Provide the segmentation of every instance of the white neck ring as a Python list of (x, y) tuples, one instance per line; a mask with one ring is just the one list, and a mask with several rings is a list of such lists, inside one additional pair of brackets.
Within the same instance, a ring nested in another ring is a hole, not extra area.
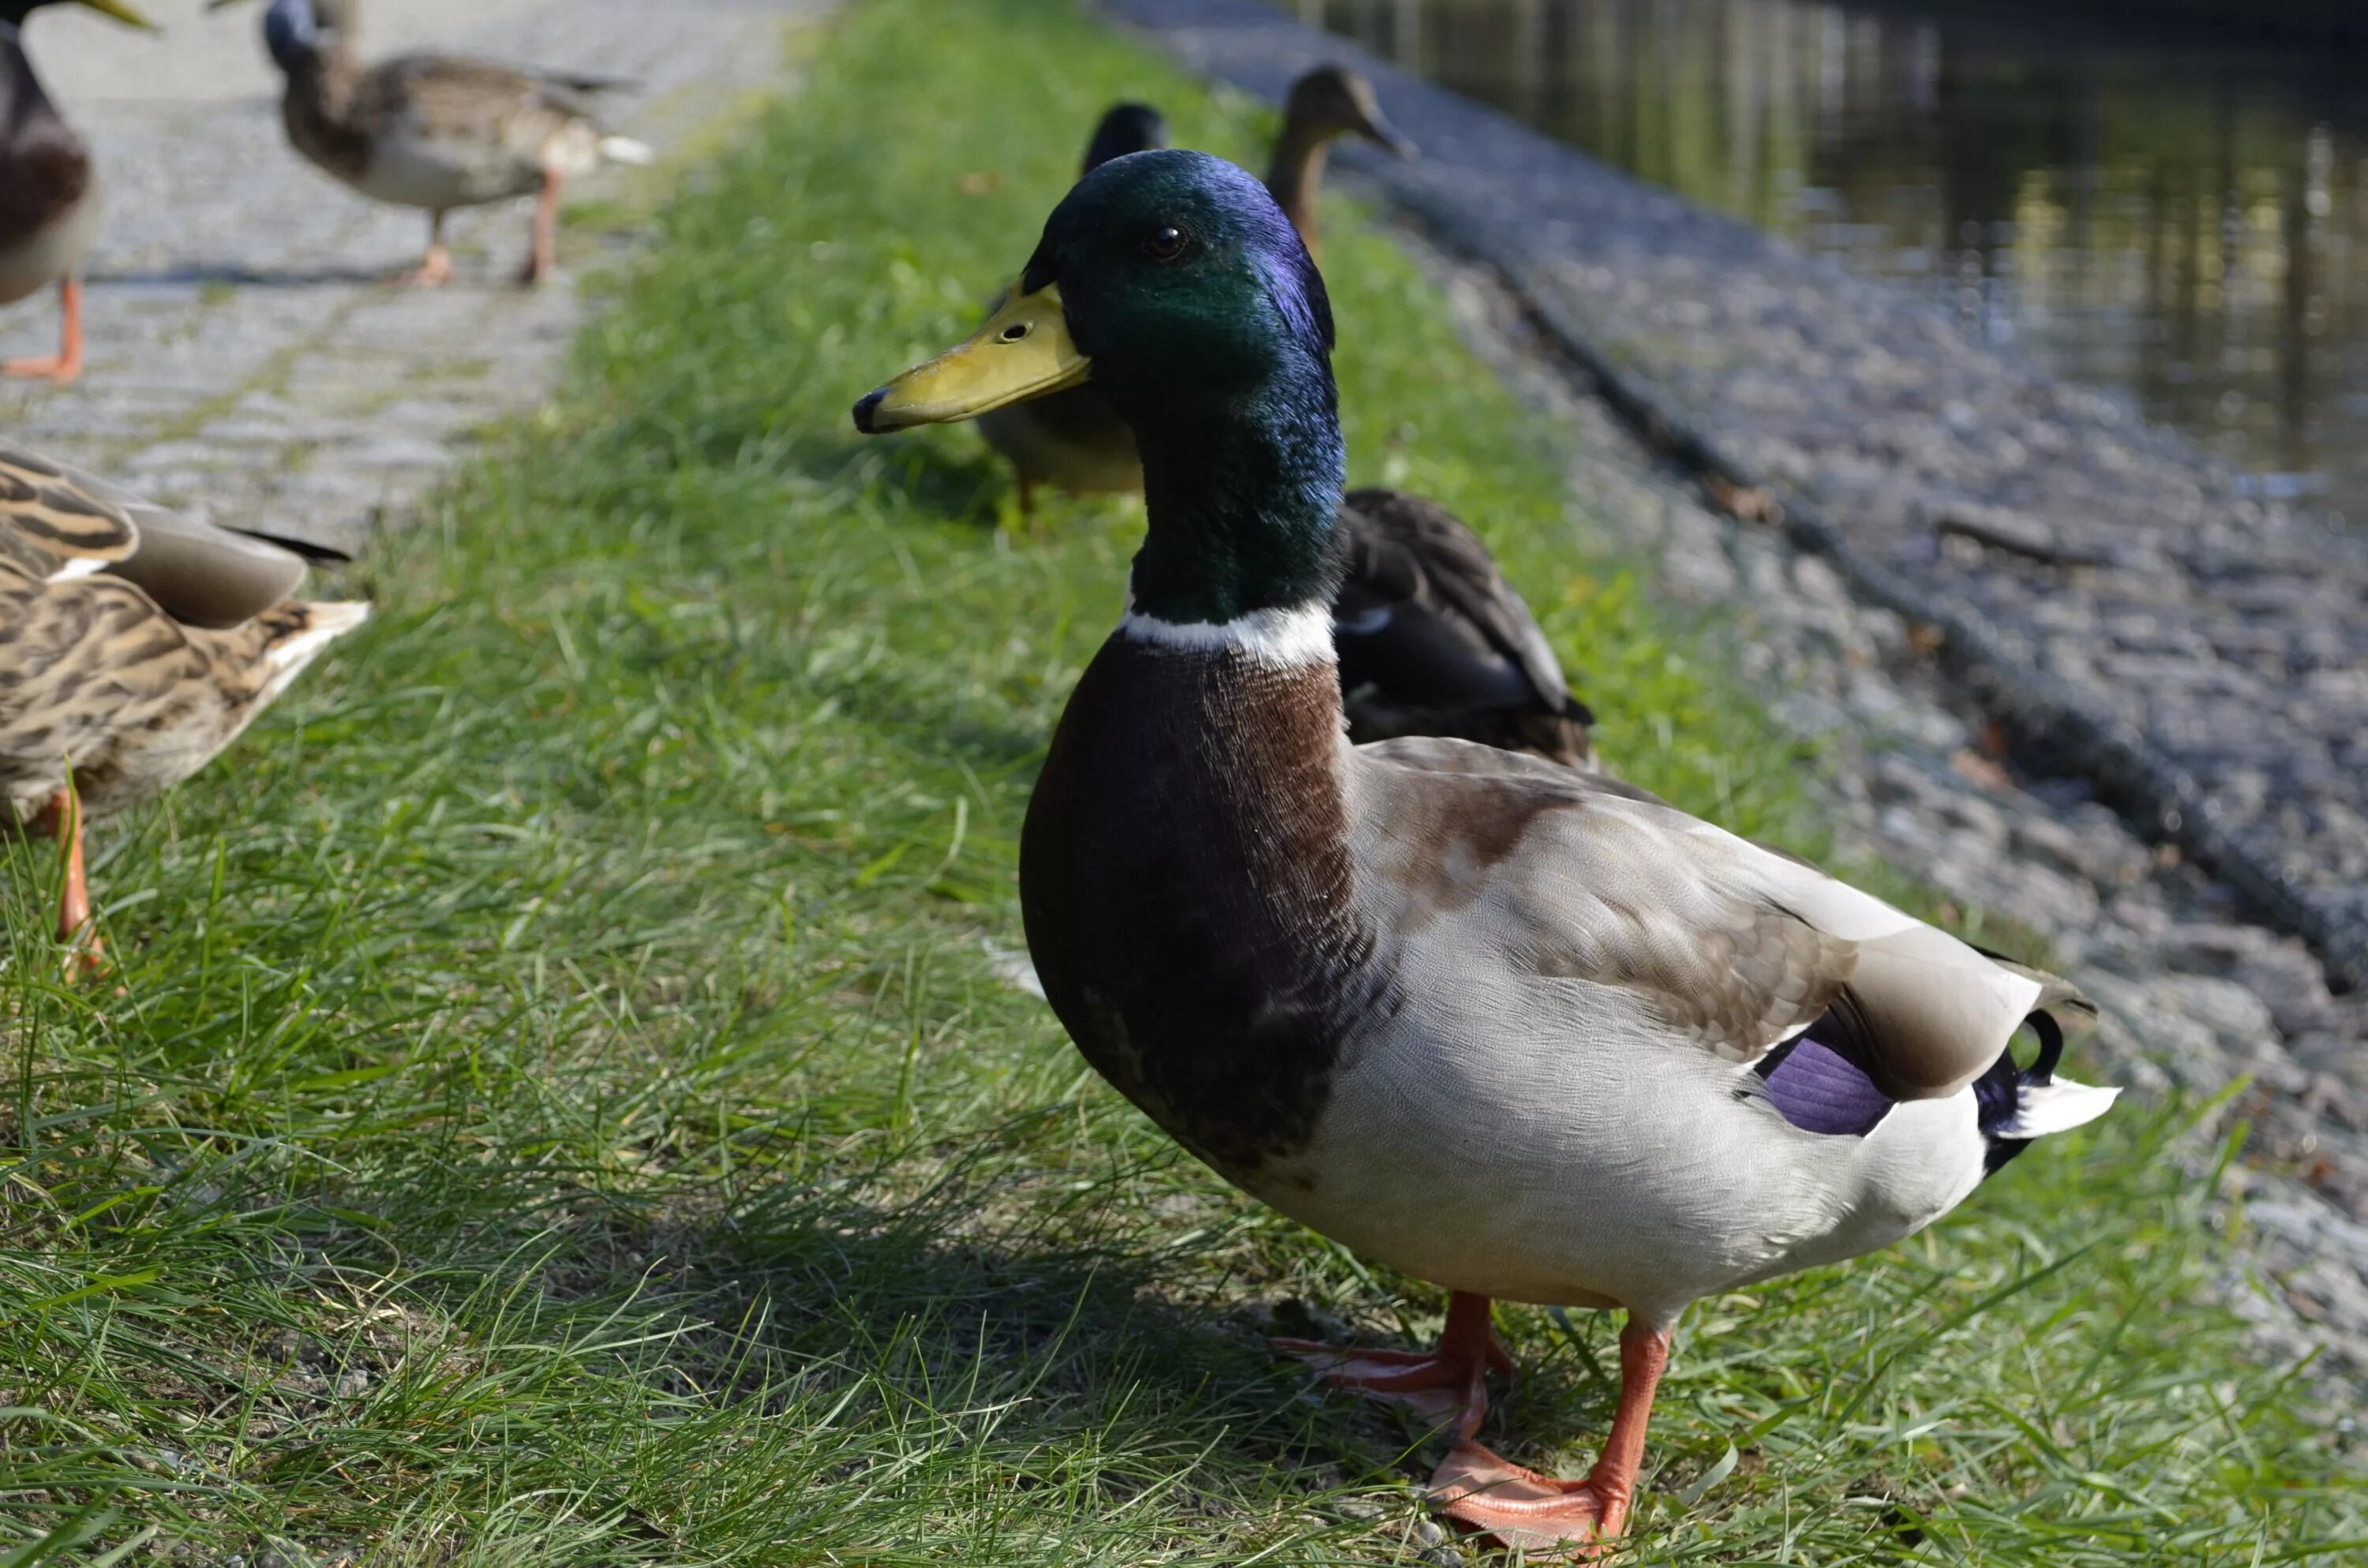
[(1237, 652), (1263, 667), (1293, 668), (1334, 663), (1333, 625), (1328, 607), (1319, 602), (1256, 610), (1226, 621), (1172, 622), (1134, 610), (1130, 598), (1129, 609), (1118, 626), (1119, 636), (1179, 652)]

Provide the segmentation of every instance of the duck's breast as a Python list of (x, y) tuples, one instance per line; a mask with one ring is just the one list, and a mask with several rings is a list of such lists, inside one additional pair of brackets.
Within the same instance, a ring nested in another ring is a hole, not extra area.
[(1118, 636), (1094, 660), (1070, 699), (1031, 800), (1021, 845), (1021, 894), (1030, 948), (1047, 997), (1091, 1065), (1181, 1142), (1235, 1183), (1261, 1194), (1313, 1135), (1354, 1019), (1387, 990), (1350, 918), (1334, 751), (1338, 743), (1335, 679), (1329, 662), (1285, 672), (1252, 669), (1238, 654), (1157, 650)]
[(0, 304), (13, 303), (50, 287), (77, 270), (97, 238), (103, 205), (95, 174), (78, 144), (67, 142), (22, 147), (0, 157)]

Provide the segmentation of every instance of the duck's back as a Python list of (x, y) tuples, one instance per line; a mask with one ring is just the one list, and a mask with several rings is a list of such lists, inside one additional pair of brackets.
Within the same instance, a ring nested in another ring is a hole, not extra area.
[[(2059, 982), (1996, 960), (1800, 861), (1736, 838), (1619, 782), (1455, 740), (1413, 739), (1353, 749), (1349, 789), (1360, 924), (1393, 944), (1405, 1003), (1361, 1042), (1306, 1156), (1320, 1178), (1297, 1217), (1421, 1277), (1508, 1299), (1614, 1301), (1654, 1313), (1721, 1289), (1889, 1244), (1953, 1208), (1984, 1176), (1998, 1120), (1971, 1085), (2012, 1069), (2007, 1042), (2030, 1012), (2078, 998)], [(1473, 1221), (1458, 1228), (1418, 1224), (1418, 1207), (1443, 1199)], [(1791, 1052), (1831, 1069), (1813, 1083), (1784, 1068)], [(1404, 1145), (1428, 1141), (1412, 1170)]]
[(1442, 735), (1533, 753), (1568, 766), (1590, 766), (1589, 711), (1572, 697), (1553, 649), (1523, 599), (1507, 584), (1493, 556), (1471, 528), (1438, 503), (1395, 489), (1367, 488), (1348, 492), (1339, 511), (1342, 584), (1334, 607), (1341, 680), (1352, 735), (1360, 743), (1406, 735)]

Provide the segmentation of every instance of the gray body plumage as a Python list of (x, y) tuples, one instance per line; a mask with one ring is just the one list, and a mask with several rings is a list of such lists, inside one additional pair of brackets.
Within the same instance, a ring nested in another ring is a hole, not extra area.
[[(1353, 747), (1341, 733), (1331, 657), (1223, 648), (1226, 628), (1197, 628), (1192, 644), (1156, 649), (1121, 631), (1078, 687), (1040, 783), (1021, 860), (1030, 939), (1049, 997), (1093, 1063), (1183, 1142), (1251, 1193), (1364, 1256), (1453, 1290), (1497, 1299), (1628, 1309), (1661, 1327), (1700, 1296), (1886, 1246), (1946, 1213), (1982, 1180), (2004, 1122), (1986, 1117), (1974, 1084), (1998, 1074), (2018, 1138), (2062, 1130), (2102, 1112), (2112, 1091), (2013, 1079), (2009, 1041), (2033, 1012), (2087, 1006), (2066, 983), (1985, 954), (1798, 859), (1733, 836), (1615, 780), (1467, 742), (1418, 737)], [(1790, 1119), (1759, 1069), (1815, 1026), (1856, 1054), (1869, 1095), (1890, 1102), (1863, 1135), (1814, 1131)], [(1321, 646), (1325, 612), (1308, 606), (1296, 645)], [(1195, 737), (1145, 758), (1161, 733)]]

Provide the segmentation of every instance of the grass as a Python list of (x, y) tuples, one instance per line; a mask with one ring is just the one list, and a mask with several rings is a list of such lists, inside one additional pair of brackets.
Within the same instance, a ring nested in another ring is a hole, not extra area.
[[(847, 425), (851, 397), (964, 329), (983, 295), (1022, 260), (1095, 112), (1117, 95), (1156, 97), (1189, 142), (1246, 155), (1264, 124), (1051, 0), (878, 0), (839, 24), (810, 81), (679, 200), (585, 342), (560, 406), (506, 437), (368, 571), (384, 611), (214, 767), (158, 808), (104, 831), (97, 870), (121, 990), (51, 984), (42, 854), (1, 861), (0, 1560), (405, 1563), (1347, 1563), (1409, 1561), (1428, 1529), (1410, 1497), (1420, 1435), (1308, 1389), (1258, 1341), (1274, 1320), (1384, 1339), (1429, 1333), (1443, 1304), (1227, 1192), (1090, 1077), (1040, 1005), (998, 981), (991, 949), (1016, 949), (1015, 831), (1048, 726), (1117, 608), (1136, 521), (1120, 506), (1056, 505), (1034, 540), (998, 528), (1007, 487), (965, 431), (865, 443)], [(1635, 1559), (1651, 1562), (2265, 1563), (2340, 1559), (2368, 1530), (2338, 1438), (2288, 1413), (2286, 1372), (2244, 1360), (2238, 1323), (2203, 1297), (2232, 1264), (2175, 1157), (2191, 1119), (2137, 1106), (2023, 1160), (1934, 1233), (1875, 1259), (1705, 1303), (1690, 1317), (1659, 1416)], [(1542, 429), (1455, 344), (1435, 295), (1386, 239), (1341, 213), (1330, 243), (1356, 476), (1418, 486), (1483, 520), (1545, 611), (1631, 775), (1737, 827), (1804, 842), (1796, 762), (1717, 674), (1718, 643), (1675, 628), (1588, 546)], [(1609, 1320), (1510, 1308), (1503, 1324), (1524, 1369), (1495, 1431), (1532, 1464), (1581, 1465), (1611, 1407)]]

